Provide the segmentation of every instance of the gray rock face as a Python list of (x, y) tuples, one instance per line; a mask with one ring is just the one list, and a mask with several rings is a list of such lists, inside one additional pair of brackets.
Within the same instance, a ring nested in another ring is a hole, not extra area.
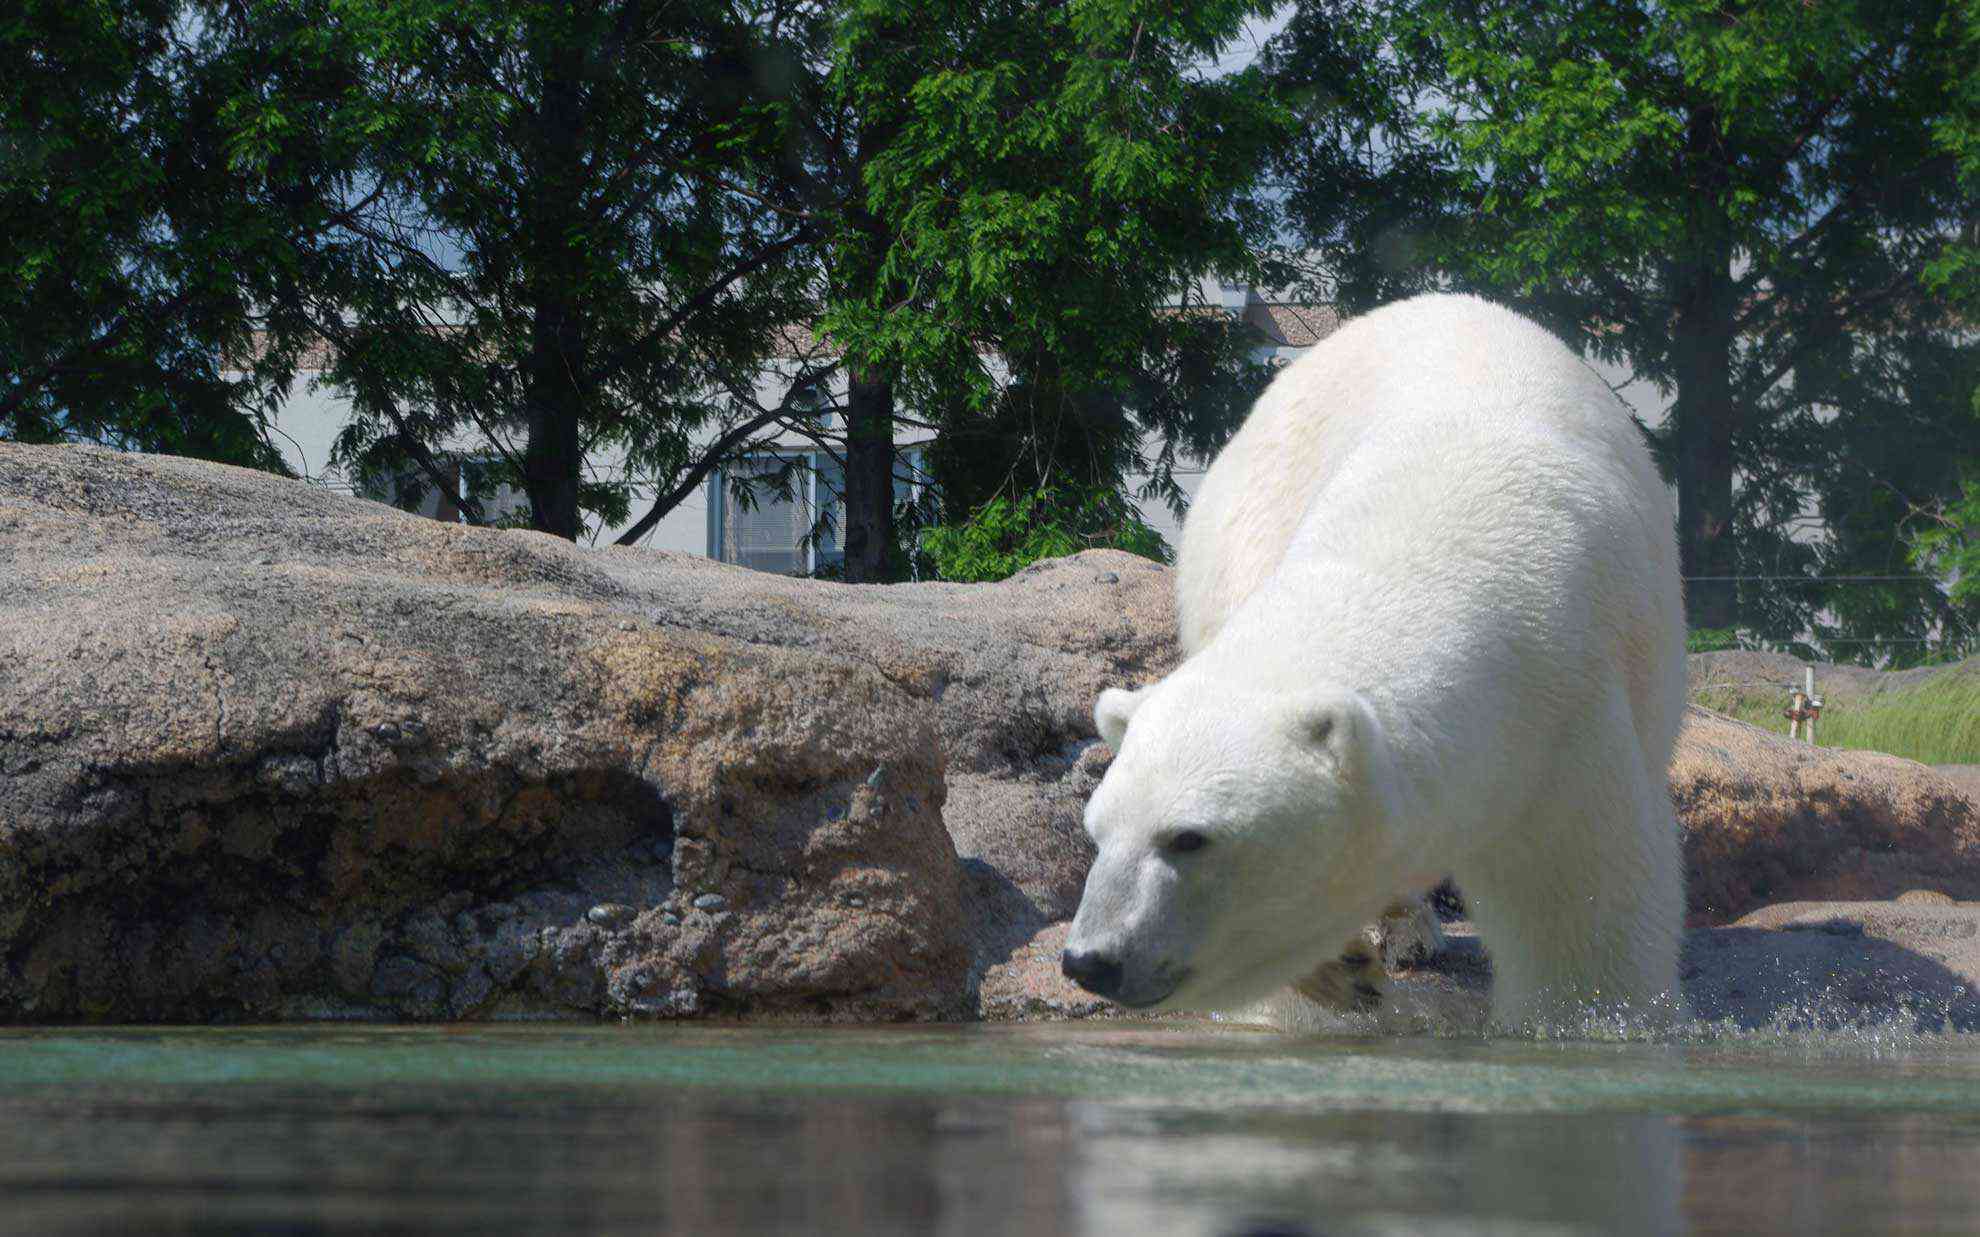
[(1041, 565), (1002, 585), (868, 588), (774, 577), (680, 555), (578, 548), (537, 534), (449, 526), (261, 474), (174, 458), (0, 444), (0, 1018), (423, 1017), (622, 1012), (864, 1018), (969, 1016), (980, 974), (1076, 903), (1088, 856), (1079, 813), (1101, 766), (1087, 711), (1102, 686), (1153, 679), (1174, 655), (1168, 576), (1157, 564), (1107, 552)]

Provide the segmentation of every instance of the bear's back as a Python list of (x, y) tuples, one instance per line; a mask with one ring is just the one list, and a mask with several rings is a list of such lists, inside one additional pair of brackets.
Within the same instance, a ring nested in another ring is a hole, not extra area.
[[(1185, 651), (1197, 652), (1278, 566), (1317, 499), (1329, 491), (1337, 515), (1364, 499), (1387, 510), (1364, 513), (1347, 535), (1374, 536), (1373, 521), (1422, 532), (1429, 513), (1407, 491), (1499, 481), (1476, 475), (1484, 468), (1506, 469), (1507, 461), (1474, 461), (1480, 452), (1524, 438), (1537, 462), (1546, 467), (1600, 462), (1632, 489), (1662, 489), (1632, 421), (1598, 377), (1553, 336), (1511, 311), (1468, 295), (1429, 295), (1391, 304), (1349, 322), (1277, 375), (1207, 474), (1184, 525), (1178, 557), (1178, 600)], [(1566, 451), (1549, 450), (1548, 436), (1572, 446)]]
[[(1551, 334), (1513, 312), (1470, 296), (1432, 295), (1399, 302), (1352, 321), (1279, 374), (1207, 475), (1185, 524), (1177, 565), (1179, 618), (1185, 653), (1198, 652), (1279, 567), (1297, 540), (1300, 557), (1353, 563), (1378, 576), (1423, 581), (1420, 612), (1451, 622), (1468, 605), (1505, 631), (1522, 622), (1558, 656), (1621, 667), (1647, 754), (1668, 753), (1682, 705), (1682, 618), (1670, 497), (1630, 416), (1600, 378)], [(1403, 616), (1370, 614), (1368, 627), (1394, 632)]]

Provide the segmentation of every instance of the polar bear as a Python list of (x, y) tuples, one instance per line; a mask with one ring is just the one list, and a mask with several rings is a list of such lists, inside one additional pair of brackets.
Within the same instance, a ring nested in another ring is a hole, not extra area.
[(1176, 577), (1184, 661), (1170, 676), (1138, 691), (1103, 691), (1094, 720), (1117, 757), (1088, 803), (1084, 823), (1098, 850), (1061, 961), (1069, 978), (1126, 1006), (1147, 1009), (1225, 1009), (1251, 1002), (1310, 974), (1397, 894), (1454, 875), (1493, 962), (1492, 1022), (1503, 1028), (1556, 1024), (1595, 1008), (1656, 1018), (1673, 1010), (1683, 894), (1677, 835), (1665, 777), (1684, 702), (1684, 625), (1671, 500), (1634, 422), (1604, 383), (1556, 338), (1513, 312), (1469, 296), (1427, 295), (1391, 305), (1350, 322), (1279, 374), (1207, 474), (1182, 533)]

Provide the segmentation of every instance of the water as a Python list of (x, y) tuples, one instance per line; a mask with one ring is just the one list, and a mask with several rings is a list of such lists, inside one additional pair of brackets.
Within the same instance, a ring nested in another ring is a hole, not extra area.
[(0, 1227), (10, 1232), (416, 1231), (1229, 1234), (1974, 1231), (1980, 1228), (1980, 1049), (1963, 1038), (1845, 1038), (1674, 1044), (1452, 1040), (1301, 1039), (1190, 1024), (824, 1030), (650, 1026), (0, 1031)]

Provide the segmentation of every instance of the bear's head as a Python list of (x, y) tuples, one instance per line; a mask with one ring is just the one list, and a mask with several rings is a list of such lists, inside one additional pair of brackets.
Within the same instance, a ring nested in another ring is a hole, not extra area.
[(1392, 890), (1378, 886), (1393, 858), (1394, 780), (1384, 732), (1364, 698), (1349, 690), (1324, 686), (1283, 692), (1234, 691), (1184, 671), (1141, 691), (1105, 690), (1096, 705), (1095, 723), (1117, 756), (1086, 807), (1085, 827), (1098, 848), (1062, 958), (1066, 974), (1089, 990), (1135, 1009), (1214, 1009), (1247, 1003), (1302, 977), (1329, 959)]

